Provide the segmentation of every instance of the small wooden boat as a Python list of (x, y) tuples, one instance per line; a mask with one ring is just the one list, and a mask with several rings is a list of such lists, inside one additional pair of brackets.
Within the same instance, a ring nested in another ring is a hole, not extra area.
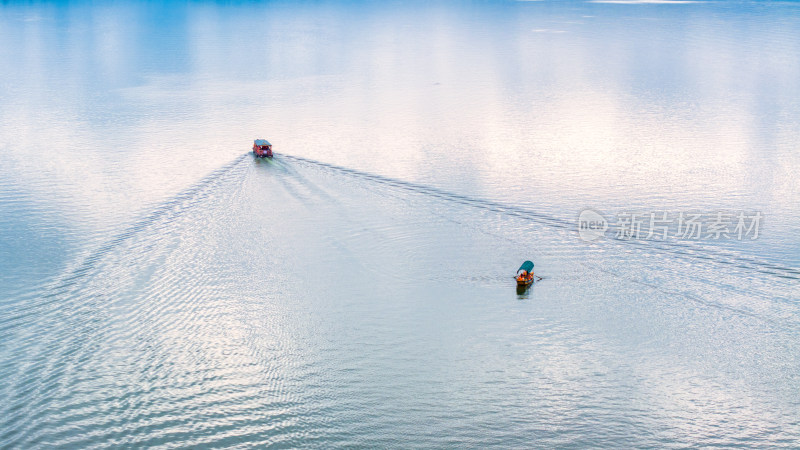
[(258, 139), (254, 141), (253, 152), (256, 157), (262, 157), (260, 158), (266, 157), (271, 158), (273, 157), (272, 146), (267, 140), (262, 139)]
[(531, 261), (525, 261), (520, 267), (517, 272), (516, 279), (518, 286), (527, 286), (531, 285), (534, 281), (534, 271), (533, 273), (534, 263)]

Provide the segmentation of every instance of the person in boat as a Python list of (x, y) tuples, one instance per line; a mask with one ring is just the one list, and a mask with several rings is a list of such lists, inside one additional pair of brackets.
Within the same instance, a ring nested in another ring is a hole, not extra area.
[(525, 261), (522, 265), (518, 270), (517, 279), (518, 283), (522, 283), (529, 284), (534, 280), (534, 275), (533, 271), (534, 265), (532, 261)]

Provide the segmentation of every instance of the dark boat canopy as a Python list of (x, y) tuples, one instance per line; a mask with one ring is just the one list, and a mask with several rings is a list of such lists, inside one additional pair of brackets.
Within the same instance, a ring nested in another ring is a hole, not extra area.
[(262, 139), (258, 139), (256, 140), (255, 141), (255, 145), (261, 147), (267, 146), (271, 146), (271, 144), (266, 140)]
[(534, 263), (531, 261), (525, 261), (518, 270), (518, 272), (521, 271), (532, 272), (534, 267)]

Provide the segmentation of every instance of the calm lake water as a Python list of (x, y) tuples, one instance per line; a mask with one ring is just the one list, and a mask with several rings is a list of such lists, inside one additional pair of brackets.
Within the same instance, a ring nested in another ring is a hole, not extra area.
[[(0, 447), (404, 447), (565, 447), (800, 446), (800, 2), (545, 2), (243, 2), (239, 3), (53, 2), (0, 5)], [(617, 239), (612, 230), (595, 243), (579, 238), (577, 218), (588, 207), (613, 222), (624, 213), (704, 214), (706, 227), (716, 213), (764, 217), (743, 239)], [(511, 276), (524, 259), (533, 259), (542, 281), (518, 294)], [(255, 137), (272, 140), (277, 157), (259, 161), (247, 154)]]

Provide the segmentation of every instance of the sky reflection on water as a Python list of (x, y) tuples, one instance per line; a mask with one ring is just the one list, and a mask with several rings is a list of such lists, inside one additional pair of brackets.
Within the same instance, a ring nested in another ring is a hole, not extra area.
[[(279, 444), (289, 446), (547, 446), (796, 445), (800, 429), (797, 279), (778, 277), (800, 267), (799, 153), (800, 123), (800, 7), (794, 2), (679, 2), (539, 2), (388, 3), (5, 3), (0, 6), (0, 222), (3, 233), (0, 290), (0, 390), (7, 401), (0, 411), (0, 447)], [(586, 206), (610, 215), (622, 211), (762, 211), (765, 217), (759, 240), (704, 242), (686, 252), (612, 242), (587, 244), (553, 223), (572, 222)], [(512, 270), (531, 257), (547, 279), (519, 297), (514, 293)], [(272, 162), (242, 157), (257, 136), (273, 141), (278, 157)]]

